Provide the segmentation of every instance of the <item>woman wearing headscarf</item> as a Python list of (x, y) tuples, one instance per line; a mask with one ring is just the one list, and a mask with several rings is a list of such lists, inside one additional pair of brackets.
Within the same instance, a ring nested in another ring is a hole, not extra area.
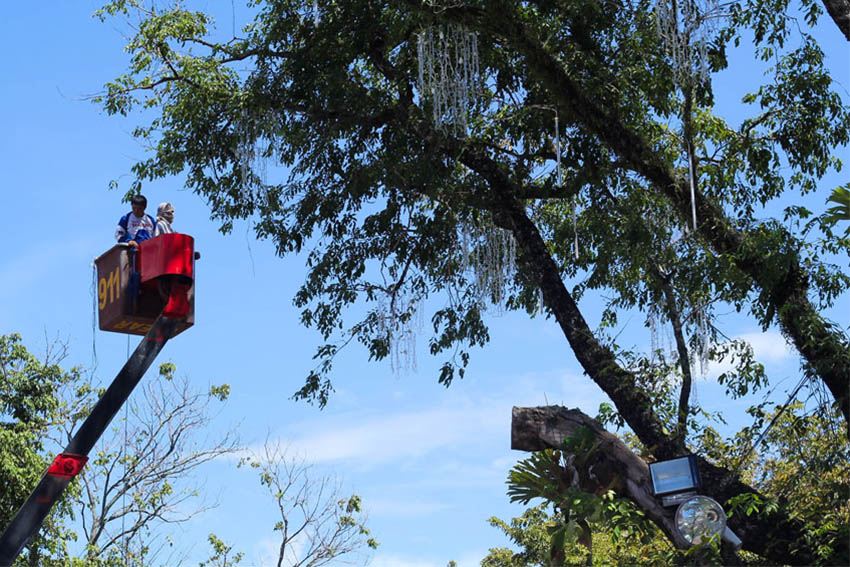
[(169, 234), (175, 232), (171, 224), (174, 218), (174, 206), (167, 202), (159, 203), (157, 214), (154, 236), (158, 236), (162, 234)]

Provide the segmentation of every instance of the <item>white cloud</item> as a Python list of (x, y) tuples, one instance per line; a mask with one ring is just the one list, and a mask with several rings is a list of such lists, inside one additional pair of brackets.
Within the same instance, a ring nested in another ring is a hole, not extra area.
[(380, 549), (370, 563), (370, 567), (445, 567), (451, 559), (455, 560), (458, 567), (479, 567), (481, 561), (487, 553), (485, 552), (465, 552), (459, 557), (448, 557), (444, 560), (425, 560), (406, 556), (394, 553), (381, 553)]
[[(277, 537), (271, 536), (264, 537), (254, 545), (254, 555), (258, 560), (253, 564), (262, 567), (272, 567), (277, 565), (280, 553), (281, 537), (279, 534)], [(289, 541), (285, 550), (283, 565), (293, 565), (305, 559), (299, 556), (305, 549), (307, 534), (303, 532), (296, 536), (293, 540)], [(248, 565), (252, 565), (249, 561)]]
[(512, 386), (509, 390), (502, 393), (503, 400), (508, 407), (516, 406), (561, 405), (573, 408), (577, 407), (587, 412), (595, 412), (600, 402), (606, 399), (600, 388), (584, 375), (564, 369), (556, 369), (551, 371), (526, 373), (509, 379)]
[[(366, 469), (392, 462), (414, 461), (440, 452), (441, 467), (451, 466), (452, 461), (447, 459), (447, 451), (477, 447), (487, 443), (496, 443), (508, 450), (512, 406), (531, 406), (559, 403), (593, 413), (604, 398), (600, 390), (585, 377), (562, 369), (539, 373), (528, 373), (515, 376), (493, 375), (486, 378), (488, 385), (501, 385), (488, 391), (485, 397), (466, 394), (459, 390), (451, 400), (436, 408), (423, 407), (417, 400), (408, 399), (407, 409), (399, 409), (392, 413), (364, 414), (355, 410), (300, 423), (295, 429), (283, 433), (290, 454), (318, 464), (339, 463)], [(503, 473), (498, 465), (473, 476), (493, 478), (494, 471), (500, 480)], [(246, 449), (247, 454), (259, 454), (262, 447), (257, 446)], [(463, 478), (469, 478), (469, 468), (465, 465)]]
[(257, 542), (254, 546), (254, 557), (257, 559), (252, 563), (261, 567), (277, 565), (277, 561), (280, 547), (280, 539), (271, 537), (265, 537)]
[(341, 461), (357, 464), (371, 466), (398, 459), (417, 458), (443, 448), (471, 442), (484, 436), (498, 434), (510, 423), (510, 411), (502, 407), (488, 406), (484, 407), (452, 407), (368, 417), (345, 425), (343, 420), (337, 419), (333, 425), (321, 422), (311, 425), (322, 427), (319, 431), (297, 438), (289, 444), (295, 452), (306, 455), (308, 460), (319, 463)]
[(462, 458), (447, 460), (444, 457), (428, 466), (428, 474), (422, 476), (414, 483), (409, 483), (397, 486), (403, 486), (410, 490), (441, 489), (452, 487), (457, 488), (477, 489), (485, 486), (502, 485), (510, 468), (517, 460), (516, 454), (509, 454), (507, 434), (502, 444), (497, 439), (494, 444), (502, 448), (506, 454), (505, 460), (511, 464), (504, 467), (497, 467), (478, 464), (477, 460)]
[(489, 392), (485, 399), (459, 395), (450, 402), (433, 409), (413, 409), (386, 414), (361, 415), (353, 412), (329, 419), (325, 418), (301, 425), (287, 443), (294, 454), (304, 455), (307, 460), (318, 463), (342, 462), (363, 467), (373, 467), (392, 461), (418, 459), (439, 451), (480, 445), (486, 441), (505, 441), (505, 448), (509, 439), (512, 406), (529, 406), (549, 404), (562, 404), (594, 412), (604, 398), (599, 389), (584, 377), (562, 370), (543, 373), (529, 374), (512, 377), (492, 377), (492, 382), (506, 385), (499, 391)]
[(775, 331), (769, 331), (762, 333), (746, 333), (739, 336), (738, 338), (749, 343), (753, 349), (755, 358), (760, 361), (765, 362), (777, 362), (793, 356), (794, 352), (793, 348), (779, 332)]
[[(744, 333), (735, 337), (736, 340), (742, 340), (748, 343), (753, 350), (754, 359), (763, 364), (774, 364), (781, 363), (794, 356), (794, 349), (778, 331), (769, 331), (767, 332), (758, 332)], [(710, 363), (707, 378), (715, 378), (725, 372), (734, 371), (733, 361), (728, 357), (721, 362)]]
[(439, 564), (435, 562), (418, 559), (392, 553), (382, 553), (379, 551), (370, 563), (370, 567), (444, 567), (447, 562)]
[(431, 500), (410, 499), (404, 500), (396, 498), (375, 498), (373, 497), (368, 499), (366, 506), (367, 511), (375, 516), (401, 518), (425, 517), (444, 510), (451, 508), (450, 503)]

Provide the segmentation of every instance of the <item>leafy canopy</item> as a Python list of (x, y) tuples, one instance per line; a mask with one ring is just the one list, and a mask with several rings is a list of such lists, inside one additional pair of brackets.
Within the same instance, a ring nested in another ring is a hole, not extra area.
[[(98, 15), (141, 16), (127, 47), (131, 66), (96, 99), (110, 113), (128, 114), (139, 105), (157, 110), (154, 120), (134, 132), (153, 152), (134, 167), (136, 191), (144, 180), (185, 173), (187, 186), (205, 198), (225, 232), (239, 219), (251, 218), (259, 237), (273, 239), (280, 254), (309, 249), (307, 279), (295, 298), (305, 325), (317, 328), (327, 340), (315, 353), (319, 364), (297, 396), (325, 403), (332, 387), (327, 374), (339, 347), (357, 339), (375, 360), (387, 357), (426, 297), (439, 297), (446, 303), (431, 314), (430, 352), (451, 354), (439, 376), (446, 385), (468, 363), (468, 348), (488, 342), (484, 311), (493, 299), (534, 314), (540, 307), (539, 263), (520, 242), (518, 267), (499, 290), (482, 286), (468, 259), (497, 227), (511, 228), (501, 184), (534, 221), (564, 281), (574, 281), (576, 299), (589, 289), (612, 291), (602, 326), (616, 326), (619, 312), (632, 308), (665, 314), (664, 280), (671, 284), (670, 304), (681, 313), (685, 337), (699, 335), (695, 313), (726, 303), (751, 311), (766, 328), (779, 317), (776, 293), (800, 261), (819, 303), (802, 313), (823, 328), (815, 309), (829, 306), (848, 286), (848, 276), (822, 259), (837, 251), (835, 239), (814, 239), (794, 228), (806, 209), (790, 207), (784, 220), (761, 219), (762, 206), (791, 192), (810, 193), (827, 170), (841, 166), (832, 149), (847, 143), (850, 114), (834, 89), (815, 38), (791, 21), (784, 1), (731, 3), (708, 53), (711, 72), (726, 67), (726, 45), (740, 42), (748, 26), (756, 30), (755, 51), (775, 62), (765, 85), (743, 99), (751, 115), (736, 129), (715, 113), (711, 81), (692, 81), (688, 89), (679, 89), (649, 3), (376, 2), (360, 1), (319, 3), (317, 14), (302, 2), (255, 2), (256, 17), (234, 38), (221, 38), (210, 15), (179, 6), (159, 10), (136, 0), (119, 0), (106, 5)], [(460, 23), (477, 35), (480, 76), (469, 102), (469, 130), (461, 137), (446, 132), (431, 120), (431, 99), (418, 89), (417, 34), (447, 22)], [(693, 148), (698, 174), (698, 218), (714, 236), (689, 237), (686, 220), (670, 213), (691, 205), (658, 179), (687, 175), (686, 142)], [(562, 147), (562, 182), (553, 167), (556, 115)], [(372, 306), (365, 317), (351, 321), (346, 310), (360, 298)], [(754, 273), (742, 267), (767, 250), (773, 259)], [(827, 322), (834, 343), (846, 346), (846, 338)], [(821, 9), (806, 1), (807, 20), (814, 21)], [(640, 142), (628, 152), (616, 140)], [(569, 70), (571, 84), (562, 85), (561, 70)], [(734, 236), (736, 249), (717, 249)], [(472, 234), (471, 248), (462, 246), (463, 234)]]
[[(151, 151), (134, 168), (133, 193), (147, 180), (185, 173), (187, 187), (203, 197), (225, 233), (240, 219), (250, 219), (258, 237), (273, 240), (279, 255), (306, 252), (307, 277), (294, 298), (304, 325), (318, 329), (324, 340), (316, 352), (317, 365), (295, 396), (327, 404), (333, 358), (347, 343), (360, 342), (373, 360), (399, 356), (421, 310), (429, 309), (429, 352), (445, 357), (439, 378), (446, 385), (465, 371), (471, 347), (487, 344), (486, 311), (505, 308), (555, 317), (585, 373), (612, 399), (611, 420), (627, 423), (646, 452), (663, 459), (694, 449), (705, 413), (691, 399), (690, 388), (700, 361), (734, 361), (720, 379), (731, 397), (741, 397), (769, 383), (763, 368), (745, 343), (726, 340), (718, 314), (734, 308), (767, 329), (776, 325), (799, 353), (812, 390), (825, 400), (820, 414), (832, 422), (850, 417), (850, 341), (845, 330), (822, 314), (846, 294), (850, 280), (843, 265), (849, 241), (833, 233), (836, 210), (812, 212), (803, 205), (806, 194), (836, 189), (821, 186), (825, 173), (842, 167), (836, 153), (850, 141), (850, 111), (824, 65), (825, 55), (811, 29), (823, 10), (814, 0), (802, 1), (802, 23), (785, 0), (738, 0), (697, 16), (716, 23), (703, 47), (683, 36), (688, 60), (678, 62), (659, 26), (659, 2), (587, 2), (472, 0), (458, 2), (347, 0), (310, 3), (281, 0), (251, 2), (254, 19), (233, 37), (216, 30), (212, 16), (180, 5), (161, 9), (136, 0), (114, 0), (99, 12), (100, 17), (121, 16), (130, 20), (129, 69), (95, 99), (112, 115), (149, 109), (153, 118), (133, 132)], [(475, 35), (478, 74), (465, 78), (467, 126), (460, 129), (449, 115), (434, 115), (435, 95), (421, 86), (419, 38), (458, 29)], [(714, 105), (713, 75), (727, 68), (729, 48), (739, 46), (766, 63), (764, 83), (743, 97), (739, 126)], [(613, 331), (637, 311), (651, 332), (671, 332), (674, 348), (637, 352), (619, 344)], [(817, 554), (752, 538), (748, 544), (779, 561), (807, 561)], [(587, 292), (605, 300), (593, 330), (578, 304)], [(739, 471), (727, 466), (719, 485), (731, 487)], [(781, 525), (765, 518), (754, 533)]]

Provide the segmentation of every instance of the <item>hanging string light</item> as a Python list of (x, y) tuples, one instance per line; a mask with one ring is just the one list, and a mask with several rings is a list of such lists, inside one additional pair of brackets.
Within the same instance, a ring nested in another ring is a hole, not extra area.
[(542, 288), (538, 287), (537, 292), (537, 314), (542, 315), (545, 313), (545, 305), (544, 296)]
[(476, 223), (463, 225), (460, 235), (460, 245), (462, 257), (462, 269), (471, 273), (476, 295), (483, 309), (489, 302), (499, 312), (503, 311), (506, 297), (506, 290), (516, 271), (516, 241), (509, 231), (497, 227), (487, 220), (481, 220)]
[(694, 355), (694, 366), (698, 366), (700, 374), (706, 378), (709, 366), (710, 352), (709, 344), (710, 340), (708, 319), (705, 307), (698, 307), (694, 313), (694, 332), (696, 347)]
[(489, 297), (494, 305), (501, 306), (505, 299), (505, 291), (509, 281), (515, 272), (516, 250), (516, 242), (511, 233), (503, 229), (495, 227), (488, 227), (483, 236), (483, 245), (475, 248), (472, 257), (473, 270), (476, 276), (476, 286), (481, 296)]
[(422, 331), (424, 323), (424, 315), (419, 300), (409, 296), (402, 285), (388, 293), (382, 295), (378, 302), (379, 332), (387, 336), (391, 371), (397, 375), (413, 373), (417, 372), (416, 338)]
[(252, 184), (253, 186), (252, 178), (253, 164), (256, 158), (255, 143), (252, 126), (251, 122), (245, 109), (243, 108), (240, 121), (238, 127), (239, 136), (235, 152), (237, 165), (239, 170), (239, 195), (241, 200), (249, 201), (253, 198)]
[[(267, 140), (269, 144), (264, 147), (261, 143), (264, 138), (261, 134), (271, 124), (278, 120), (276, 116), (266, 113), (249, 114), (244, 108), (236, 128), (239, 136), (234, 150), (235, 160), (239, 173), (238, 187), (237, 191), (240, 204), (252, 203), (256, 205), (268, 198), (267, 173), (269, 160), (274, 158), (274, 140)], [(270, 158), (265, 156), (271, 154)]]
[(697, 232), (696, 191), (695, 185), (696, 183), (695, 178), (696, 174), (694, 166), (693, 149), (688, 141), (687, 151), (689, 170), (689, 183), (691, 202), (693, 230)]
[[(563, 189), (563, 177), (561, 161), (561, 148), (559, 131), (559, 118), (557, 110), (555, 108), (555, 145), (556, 153), (557, 181), (559, 189)], [(571, 221), (573, 226), (574, 238), (574, 255), (577, 260), (579, 257), (579, 245), (577, 231), (576, 197), (574, 195), (571, 199)]]
[(418, 81), (417, 86), (421, 98), (431, 100), (434, 124), (443, 132), (451, 132), (459, 136), (465, 136), (468, 128), (469, 113), (479, 74), (477, 34), (458, 24), (447, 24), (428, 27), (418, 34)]
[(671, 330), (664, 322), (667, 316), (663, 314), (658, 306), (651, 306), (647, 314), (647, 318), (650, 331), (650, 338), (651, 342), (650, 347), (651, 352), (649, 360), (664, 363), (668, 357), (675, 359), (677, 354), (672, 335)]
[(650, 358), (651, 361), (656, 361), (658, 356), (660, 347), (659, 342), (659, 323), (658, 318), (653, 309), (650, 311), (647, 316), (650, 332), (650, 342), (651, 340), (650, 349), (651, 353)]
[(715, 29), (714, 18), (718, 11), (717, 0), (659, 0), (655, 8), (657, 31), (667, 54), (671, 59), (673, 64), (674, 78), (678, 86), (683, 87), (693, 86), (697, 82), (707, 82), (709, 78), (709, 69), (707, 46)]
[[(659, 0), (655, 11), (656, 15), (657, 31), (666, 52), (672, 61), (674, 80), (679, 88), (685, 91), (690, 91), (698, 84), (706, 84), (709, 80), (709, 69), (707, 46), (715, 29), (713, 17), (717, 9), (717, 0), (668, 0)], [(693, 231), (697, 231), (696, 190), (696, 175), (694, 153), (690, 140), (686, 140), (686, 150), (688, 162), (689, 185), (691, 195)]]

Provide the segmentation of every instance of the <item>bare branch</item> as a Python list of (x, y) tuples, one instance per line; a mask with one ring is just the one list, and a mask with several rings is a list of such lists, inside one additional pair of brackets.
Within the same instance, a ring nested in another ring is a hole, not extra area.
[(159, 378), (145, 385), (141, 401), (132, 404), (125, 439), (123, 431), (115, 430), (112, 438), (100, 452), (104, 457), (83, 471), (82, 480), (85, 489), (78, 502), (91, 556), (99, 556), (119, 548), (128, 540), (135, 541), (134, 547), (146, 547), (139, 542), (157, 525), (184, 522), (210, 507), (202, 502), (186, 508), (187, 503), (194, 500), (199, 491), (187, 483), (197, 468), (223, 455), (236, 452), (239, 448), (238, 440), (232, 430), (213, 440), (198, 439), (198, 434), (211, 424), (210, 395), (191, 390), (186, 379), (170, 380)]
[(278, 549), (277, 566), (289, 565), (293, 567), (320, 567), (348, 555), (357, 554), (365, 546), (375, 546), (368, 538), (369, 533), (365, 526), (366, 517), (360, 508), (360, 501), (358, 496), (342, 497), (340, 481), (332, 476), (312, 476), (313, 467), (303, 459), (288, 455), (286, 447), (267, 439), (258, 456), (249, 457), (246, 462), (259, 473), (260, 481), (275, 501), (280, 515), (274, 530), (280, 532), (280, 544)]

